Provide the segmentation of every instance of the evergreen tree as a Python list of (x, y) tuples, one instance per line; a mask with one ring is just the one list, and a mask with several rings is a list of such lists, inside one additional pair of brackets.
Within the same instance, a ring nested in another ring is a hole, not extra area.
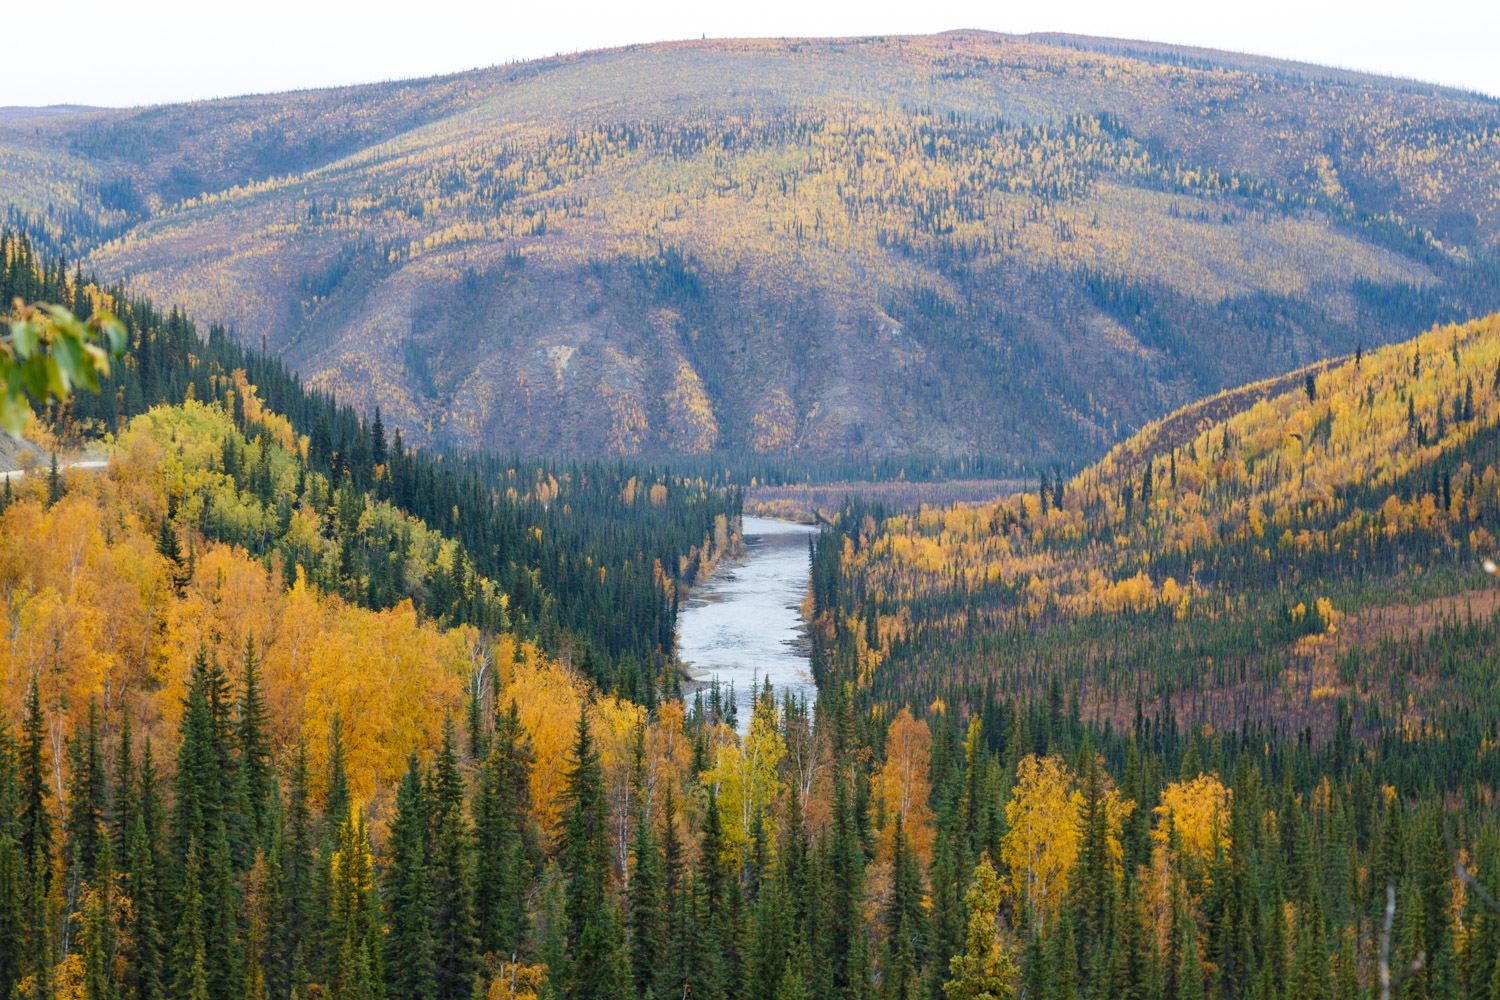
[(793, 951), (800, 948), (793, 930), (784, 879), (785, 868), (781, 868), (767, 879), (756, 899), (753, 945), (749, 961), (749, 974), (745, 992), (749, 1000), (773, 1000), (784, 977)]
[(620, 986), (615, 980), (617, 961), (612, 921), (614, 905), (605, 894), (608, 860), (605, 795), (599, 761), (585, 709), (580, 711), (569, 769), (566, 774), (566, 790), (560, 835), (561, 870), (565, 880), (565, 906), (570, 953), (565, 980), (568, 1000), (604, 1000), (615, 997)]
[(1174, 977), (1176, 988), (1176, 1000), (1204, 1000), (1204, 984), (1196, 928), (1184, 906), (1178, 914), (1178, 935), (1180, 942), (1180, 958)]
[(387, 931), (384, 940), (384, 965), (388, 995), (394, 1000), (432, 1000), (436, 993), (436, 986), (432, 924), (434, 907), (428, 869), (429, 862), (428, 819), (420, 765), (414, 752), (409, 756), (407, 772), (397, 792), (396, 813), (391, 825), (388, 850), (389, 862), (384, 876)]
[(352, 815), (341, 827), (337, 849), (331, 858), (332, 887), (329, 912), (330, 936), (337, 946), (328, 993), (337, 1000), (378, 1000), (383, 995), (379, 911), (374, 893), (372, 863), (364, 827), (357, 816)]
[(238, 918), (243, 909), (225, 823), (221, 819), (210, 832), (211, 848), (205, 859), (202, 893), (205, 909), (205, 939), (209, 979), (209, 995), (212, 1000), (237, 1000), (242, 994), (244, 978), (242, 943)]
[(113, 841), (114, 857), (121, 859), (121, 870), (128, 878), (131, 858), (129, 843), (134, 826), (136, 795), (134, 763), (133, 734), (129, 710), (122, 708), (119, 743), (116, 750), (112, 797), (109, 814), (109, 835)]
[(258, 664), (253, 636), (247, 635), (243, 655), (237, 739), (244, 800), (243, 806), (250, 844), (263, 850), (270, 843), (272, 802), (275, 786), (275, 774), (271, 758), (268, 715), (259, 684)]
[(174, 586), (181, 592), (188, 582), (188, 575), (186, 571), (180, 541), (176, 530), (165, 512), (161, 518), (157, 541), (157, 551), (168, 560)]
[(19, 847), (10, 831), (0, 831), (0, 996), (9, 997), (22, 979), (25, 970), (28, 947), (25, 918), (22, 907), (24, 878)]
[(1324, 927), (1324, 919), (1319, 900), (1320, 892), (1315, 885), (1303, 896), (1304, 904), (1299, 910), (1299, 929), (1297, 941), (1297, 953), (1291, 988), (1295, 995), (1306, 1000), (1326, 1000), (1330, 986), (1328, 957)]
[(86, 730), (69, 741), (68, 805), (65, 842), (69, 884), (69, 929), (65, 934), (65, 943), (71, 937), (73, 921), (80, 917), (84, 886), (94, 883), (97, 858), (107, 837), (104, 825), (108, 799), (96, 704), (91, 701)]
[(953, 957), (949, 967), (950, 977), (943, 988), (950, 1000), (996, 1000), (1013, 995), (1015, 970), (1010, 954), (1001, 942), (996, 920), (1003, 896), (1003, 889), (987, 855), (975, 870), (965, 901), (968, 915), (964, 952)]
[(959, 826), (959, 804), (961, 793), (961, 779), (956, 773), (951, 781), (939, 816), (931, 876), (932, 909), (929, 923), (931, 938), (931, 973), (927, 992), (929, 1000), (942, 1000), (949, 960), (963, 950), (966, 921), (964, 902), (966, 883), (962, 874), (967, 866), (966, 838)]
[(274, 853), (269, 857), (265, 849), (257, 849), (254, 861), (246, 875), (245, 903), (244, 996), (249, 1000), (268, 1000), (267, 972), (272, 940), (271, 931), (280, 914), (278, 887), (279, 874)]
[(684, 874), (683, 848), (677, 831), (677, 805), (669, 784), (664, 794), (662, 810), (662, 848), (663, 896), (667, 950), (665, 968), (655, 976), (663, 997), (676, 994), (685, 987), (689, 960), (689, 928), (691, 924)]
[(350, 798), (348, 789), (346, 769), (346, 752), (343, 740), (341, 717), (339, 713), (335, 713), (330, 730), (329, 739), (327, 790), (323, 820), (326, 839), (330, 841), (336, 841), (343, 826), (348, 822), (350, 814)]
[(904, 825), (898, 814), (893, 838), (892, 885), (884, 916), (886, 934), (881, 964), (883, 972), (882, 986), (884, 996), (893, 1000), (916, 1000), (919, 994), (919, 982), (923, 959), (925, 913), (922, 904), (922, 885), (917, 860), (905, 833)]
[(629, 950), (631, 973), (636, 992), (641, 996), (654, 991), (658, 974), (665, 964), (667, 949), (665, 936), (662, 862), (645, 808), (638, 812), (632, 849), (633, 869), (628, 891), (629, 913)]
[(1079, 771), (1082, 799), (1080, 820), (1081, 836), (1076, 866), (1070, 885), (1073, 911), (1080, 936), (1087, 949), (1102, 931), (1114, 874), (1114, 868), (1100, 763), (1091, 743), (1086, 741), (1080, 754)]
[(524, 825), (530, 798), (529, 782), (533, 756), (528, 737), (521, 722), (517, 704), (512, 699), (508, 712), (499, 717), (481, 773), (474, 804), (476, 845), (475, 904), (478, 917), (480, 951), (508, 956), (520, 952), (527, 924), (526, 903), (530, 870)]
[(464, 813), (464, 790), (459, 770), (451, 720), (445, 724), (442, 745), (435, 763), (429, 786), (431, 853), (432, 926), (436, 995), (439, 1000), (468, 1000), (478, 968), (478, 945), (473, 896), (473, 875), (469, 857), (470, 835)]
[(823, 958), (835, 989), (845, 991), (856, 983), (861, 969), (856, 951), (861, 949), (861, 915), (864, 897), (864, 850), (859, 837), (854, 805), (848, 794), (849, 775), (845, 772), (835, 776), (832, 835), (824, 866), (829, 895)]
[(207, 966), (206, 927), (202, 894), (200, 890), (203, 875), (197, 840), (189, 840), (183, 866), (182, 886), (178, 899), (178, 924), (170, 966), (173, 975), (171, 995), (182, 1000), (210, 1000)]
[(157, 893), (157, 870), (158, 854), (151, 846), (145, 816), (139, 812), (133, 817), (129, 848), (128, 873), (124, 887), (130, 899), (131, 924), (126, 955), (125, 985), (137, 1000), (156, 1000), (163, 995), (161, 955), (162, 944)]
[(301, 996), (311, 973), (304, 940), (314, 933), (319, 899), (315, 873), (316, 861), (315, 828), (308, 795), (309, 772), (305, 745), (299, 743), (293, 763), (288, 801), (285, 849), (280, 852), (282, 885), (280, 893), (284, 909), (284, 916), (273, 944), (268, 987), (274, 998), (289, 998), (294, 992)]
[(173, 796), (172, 834), (174, 859), (185, 866), (188, 843), (196, 841), (202, 864), (212, 833), (223, 826), (227, 799), (233, 788), (226, 788), (223, 762), (228, 750), (219, 745), (221, 733), (214, 705), (222, 676), (210, 662), (206, 651), (200, 647), (194, 659), (180, 725), (180, 736)]
[(1028, 1000), (1051, 1000), (1052, 972), (1050, 965), (1050, 955), (1040, 933), (1032, 933), (1027, 947), (1023, 993)]
[(21, 862), (25, 871), (35, 874), (41, 881), (35, 888), (39, 896), (46, 896), (51, 884), (52, 822), (47, 800), (50, 793), (46, 762), (47, 744), (46, 723), (40, 704), (37, 683), (33, 680), (28, 691), (27, 712), (23, 727), (20, 766), (21, 800), (20, 831)]
[(49, 470), (46, 481), (47, 489), (46, 505), (49, 509), (60, 500), (63, 494), (63, 487), (56, 453), (54, 450), (51, 455)]
[(1078, 954), (1072, 916), (1065, 910), (1058, 915), (1055, 932), (1051, 934), (1049, 962), (1052, 980), (1050, 989), (1052, 1000), (1078, 1000)]
[(84, 958), (84, 993), (86, 1000), (113, 1000), (119, 993), (115, 976), (115, 913), (116, 907), (112, 850), (108, 837), (103, 836), (95, 869), (95, 878), (84, 909), (83, 932)]

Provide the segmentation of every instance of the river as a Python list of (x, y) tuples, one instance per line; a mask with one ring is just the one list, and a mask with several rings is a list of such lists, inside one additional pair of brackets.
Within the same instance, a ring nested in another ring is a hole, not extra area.
[(687, 607), (680, 609), (678, 632), (679, 657), (687, 664), (696, 683), (706, 685), (717, 678), (722, 686), (733, 685), (740, 731), (748, 729), (755, 694), (768, 677), (780, 703), (788, 690), (812, 703), (816, 698), (800, 607), (806, 591), (809, 570), (808, 543), (816, 528), (782, 521), (746, 516), (741, 524), (746, 553), (741, 559), (722, 561), (708, 579), (693, 587)]

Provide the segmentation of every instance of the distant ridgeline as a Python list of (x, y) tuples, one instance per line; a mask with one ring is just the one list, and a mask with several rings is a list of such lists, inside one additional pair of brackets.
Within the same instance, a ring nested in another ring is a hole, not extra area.
[(156, 408), (219, 403), (222, 417), (200, 407), (152, 418), (179, 424), (168, 432), (217, 449), (201, 475), (188, 475), (169, 497), (170, 519), (162, 534), (191, 523), (208, 539), (233, 543), (280, 567), (289, 586), (301, 568), (310, 583), (359, 605), (382, 610), (410, 597), (422, 613), (447, 624), (470, 624), (535, 640), (547, 653), (575, 652), (585, 674), (606, 688), (654, 698), (654, 682), (676, 683), (661, 671), (675, 650), (676, 582), (688, 583), (719, 553), (738, 514), (740, 495), (694, 480), (616, 463), (507, 459), (481, 451), (437, 456), (404, 445), (399, 430), (388, 439), (378, 409), (368, 421), (329, 394), (306, 388), (280, 361), (242, 346), (217, 325), (203, 339), (183, 311), (160, 312), (146, 299), (101, 286), (61, 260), (39, 257), (25, 232), (0, 235), (0, 301), (54, 301), (85, 317), (100, 306), (110, 308), (130, 331), (129, 349), (95, 395), (83, 392), (45, 414), (60, 444), (124, 431), (131, 421)]
[(1351, 738), (1377, 742), (1376, 776), (1402, 787), (1433, 780), (1452, 790), (1500, 784), (1497, 678), (1500, 604), (1494, 567), (1500, 530), (1500, 315), (1495, 315), (1213, 397), (1151, 425), (1074, 478), (988, 503), (890, 517), (878, 506), (850, 503), (819, 541), (814, 569), (815, 665), (821, 678), (845, 680), (868, 703), (965, 706), (993, 717), (1017, 691), (1034, 693), (1032, 727), (1064, 726), (1069, 712), (1145, 739), (1187, 726), (1318, 738), (1322, 753), (1349, 754)]
[(1500, 103), (1483, 95), (1260, 58), (1149, 45), (966, 31), (914, 37), (686, 41), (585, 53), (422, 80), (0, 122), (0, 204), (49, 248), (265, 348), (313, 384), (421, 445), (598, 457), (687, 456), (713, 472), (773, 468), (775, 480), (976, 474), (997, 478), (1070, 475), (1160, 415), (1225, 389), (1500, 308)]

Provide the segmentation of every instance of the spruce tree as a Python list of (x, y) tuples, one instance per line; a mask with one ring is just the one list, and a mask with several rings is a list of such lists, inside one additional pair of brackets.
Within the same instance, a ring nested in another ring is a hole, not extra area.
[(209, 993), (211, 1000), (237, 1000), (242, 994), (244, 978), (242, 943), (239, 924), (242, 902), (236, 870), (233, 862), (225, 821), (221, 818), (209, 832), (210, 848), (204, 859), (202, 894), (205, 910), (205, 939), (209, 979)]
[(785, 869), (780, 868), (766, 879), (757, 897), (753, 924), (754, 928), (753, 945), (749, 961), (749, 979), (745, 993), (750, 1000), (773, 1000), (786, 972), (790, 951), (795, 946), (783, 876)]
[(30, 879), (32, 872), (41, 880), (36, 887), (38, 896), (45, 897), (51, 885), (51, 856), (53, 844), (52, 820), (47, 801), (50, 791), (46, 762), (47, 748), (46, 722), (40, 705), (37, 681), (32, 680), (27, 700), (27, 714), (24, 722), (20, 761), (21, 804), (20, 823), (21, 862)]
[(655, 975), (663, 997), (677, 994), (686, 984), (688, 953), (688, 927), (691, 923), (687, 909), (688, 894), (684, 876), (683, 848), (677, 830), (677, 808), (672, 789), (669, 784), (663, 796), (662, 817), (662, 842), (663, 902), (666, 919), (664, 931), (667, 947), (665, 967)]
[(68, 914), (69, 926), (65, 933), (65, 943), (70, 939), (82, 914), (78, 908), (83, 905), (83, 889), (94, 882), (96, 864), (102, 845), (107, 839), (104, 823), (107, 810), (107, 786), (100, 740), (97, 705), (91, 701), (86, 730), (69, 740), (68, 802), (65, 843), (70, 905)]
[(1050, 955), (1040, 934), (1034, 932), (1030, 937), (1026, 952), (1026, 957), (1023, 992), (1027, 1000), (1051, 1000), (1052, 972), (1050, 968)]
[(341, 828), (337, 847), (331, 859), (331, 888), (329, 913), (330, 939), (335, 943), (336, 951), (332, 957), (329, 993), (336, 1000), (379, 1000), (384, 992), (380, 946), (381, 933), (377, 899), (374, 894), (372, 861), (364, 828), (358, 817), (352, 814)]
[(965, 901), (968, 916), (964, 949), (951, 960), (948, 979), (942, 988), (950, 1000), (997, 1000), (1014, 995), (1015, 968), (1010, 954), (1000, 939), (996, 919), (1004, 891), (989, 859), (986, 855), (975, 870)]
[(645, 807), (639, 809), (631, 851), (633, 866), (628, 892), (629, 912), (629, 950), (631, 974), (637, 994), (643, 996), (655, 990), (657, 975), (664, 965), (667, 948), (665, 936), (662, 861)]
[(433, 905), (433, 943), (437, 1000), (468, 1000), (478, 968), (478, 941), (474, 913), (472, 869), (469, 858), (470, 835), (463, 808), (463, 785), (459, 770), (451, 719), (445, 726), (442, 743), (429, 784), (430, 819), (432, 847), (431, 882)]
[(1102, 930), (1109, 891), (1114, 878), (1114, 864), (1110, 844), (1110, 833), (1100, 763), (1091, 743), (1086, 740), (1080, 755), (1079, 771), (1082, 799), (1080, 821), (1081, 835), (1076, 866), (1070, 883), (1071, 905), (1084, 947), (1090, 947)]
[(923, 891), (918, 862), (905, 833), (904, 824), (898, 814), (895, 823), (892, 856), (892, 884), (884, 915), (886, 933), (881, 963), (883, 972), (882, 985), (883, 995), (892, 1000), (916, 1000), (919, 994), (919, 979), (922, 966), (926, 916), (922, 903)]
[(157, 893), (157, 853), (150, 845), (145, 816), (138, 811), (133, 819), (128, 851), (127, 875), (124, 888), (130, 900), (130, 931), (126, 956), (125, 984), (137, 1000), (158, 1000), (162, 995), (162, 941)]
[(1184, 905), (1178, 915), (1178, 933), (1180, 941), (1180, 959), (1174, 975), (1176, 987), (1176, 1000), (1204, 1000), (1204, 984), (1196, 929), (1190, 914)]
[(311, 973), (305, 940), (314, 934), (319, 897), (317, 891), (315, 822), (311, 813), (308, 788), (309, 774), (306, 746), (299, 743), (293, 762), (288, 800), (285, 848), (281, 853), (281, 897), (285, 911), (272, 947), (273, 956), (270, 965), (270, 992), (277, 998), (289, 997), (295, 990), (301, 996)]
[(20, 852), (15, 839), (9, 831), (0, 831), (0, 996), (9, 997), (23, 977), (28, 946), (23, 908), (23, 875)]
[(245, 819), (252, 857), (255, 848), (263, 849), (268, 846), (271, 833), (270, 818), (275, 782), (275, 774), (271, 759), (268, 713), (260, 690), (258, 667), (253, 636), (246, 636), (242, 662), (241, 689), (238, 710), (237, 740)]
[(396, 813), (390, 828), (388, 851), (389, 859), (384, 878), (387, 931), (384, 940), (383, 956), (387, 990), (391, 1000), (432, 1000), (436, 992), (436, 986), (432, 930), (433, 904), (429, 873), (428, 819), (421, 770), (416, 754), (409, 755), (407, 772), (397, 792)]
[(200, 850), (206, 831), (218, 814), (221, 790), (212, 745), (212, 722), (203, 680), (207, 667), (206, 652), (200, 648), (194, 661), (188, 694), (180, 722), (180, 740), (177, 762), (172, 829), (176, 856), (185, 871), (189, 845), (196, 845)]
[(829, 896), (823, 958), (834, 988), (842, 992), (857, 983), (860, 967), (855, 951), (862, 947), (861, 918), (864, 896), (864, 850), (859, 838), (854, 805), (849, 796), (847, 764), (835, 777), (832, 834), (824, 866)]
[(270, 958), (273, 922), (280, 917), (276, 864), (274, 858), (267, 855), (266, 850), (260, 847), (246, 876), (245, 902), (244, 993), (246, 1000), (268, 1000), (267, 972)]
[(157, 551), (171, 563), (168, 568), (172, 576), (173, 584), (180, 594), (188, 580), (184, 567), (184, 560), (178, 535), (168, 516), (164, 513), (161, 518), (157, 539)]
[(49, 470), (46, 481), (47, 489), (46, 506), (51, 509), (63, 496), (63, 486), (56, 453), (54, 450), (51, 455)]
[(608, 863), (605, 797), (598, 753), (592, 739), (586, 707), (580, 710), (566, 783), (560, 839), (560, 868), (565, 880), (565, 909), (570, 950), (566, 981), (568, 1000), (612, 1000), (621, 986), (614, 980), (617, 968), (613, 922), (614, 903), (605, 894)]
[(170, 966), (173, 975), (171, 995), (182, 1000), (210, 1000), (208, 980), (206, 934), (203, 899), (200, 889), (202, 870), (197, 842), (194, 838), (188, 843), (184, 860), (180, 891), (177, 902), (179, 916)]
[(1080, 995), (1078, 987), (1078, 954), (1072, 916), (1065, 910), (1059, 913), (1054, 930), (1051, 934), (1049, 962), (1052, 976), (1051, 993), (1052, 1000), (1078, 1000)]
[(119, 741), (116, 751), (113, 784), (109, 815), (109, 835), (113, 841), (114, 857), (120, 859), (122, 873), (128, 877), (130, 870), (130, 855), (129, 842), (134, 826), (136, 796), (133, 741), (133, 733), (128, 709), (122, 709)]
[(115, 921), (116, 906), (112, 852), (109, 840), (104, 837), (95, 868), (96, 877), (84, 909), (83, 930), (84, 970), (84, 1000), (113, 1000), (118, 994), (118, 985), (115, 979), (115, 956), (116, 952)]
[(523, 946), (527, 923), (526, 900), (529, 865), (524, 825), (530, 798), (529, 786), (533, 755), (528, 737), (522, 725), (517, 704), (512, 699), (508, 712), (498, 717), (474, 800), (476, 849), (475, 898), (481, 952), (508, 955), (517, 954)]
[(928, 1000), (943, 1000), (942, 988), (947, 976), (949, 959), (959, 954), (963, 948), (966, 919), (963, 901), (967, 885), (962, 874), (967, 866), (966, 835), (961, 826), (962, 779), (956, 772), (951, 779), (939, 813), (931, 874), (931, 893), (932, 905), (929, 923), (931, 942), (930, 975), (927, 992)]

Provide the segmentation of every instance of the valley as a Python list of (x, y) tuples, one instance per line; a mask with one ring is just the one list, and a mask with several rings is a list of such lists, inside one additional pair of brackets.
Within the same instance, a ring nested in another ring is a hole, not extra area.
[(1480, 93), (1229, 52), (1094, 37), (962, 30), (932, 35), (690, 40), (589, 51), (421, 79), (133, 108), (0, 108), (0, 605), (0, 1000), (1498, 1000), (1500, 988), (1500, 99)]

